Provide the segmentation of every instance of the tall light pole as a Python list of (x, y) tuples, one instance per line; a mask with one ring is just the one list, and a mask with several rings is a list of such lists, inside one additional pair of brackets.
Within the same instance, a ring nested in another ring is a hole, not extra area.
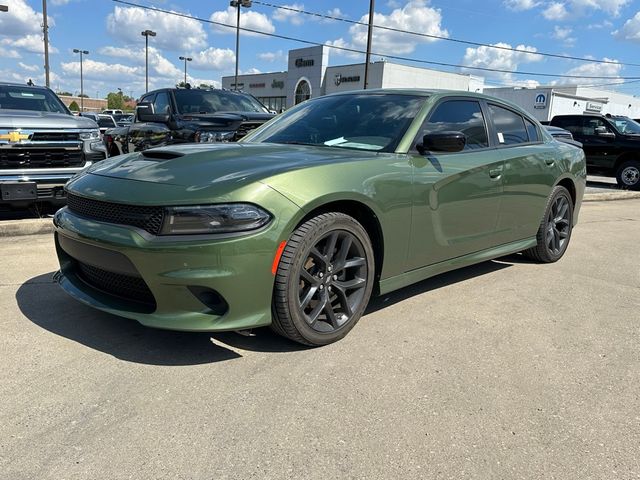
[(187, 62), (193, 61), (191, 57), (187, 57), (181, 56), (179, 58), (180, 60), (184, 60), (184, 85), (186, 88), (187, 80)]
[(45, 82), (47, 87), (51, 86), (50, 85), (50, 78), (49, 55), (48, 27), (47, 7), (46, 0), (43, 0), (43, 22), (42, 26), (43, 30), (44, 54), (45, 70)]
[(75, 53), (79, 53), (80, 55), (80, 84), (81, 82), (80, 89), (80, 101), (81, 99), (80, 111), (82, 112), (84, 111), (83, 104), (84, 95), (83, 86), (83, 55), (85, 55), (89, 54), (89, 51), (85, 50), (73, 49), (74, 54)]
[(236, 43), (236, 51), (235, 74), (235, 80), (234, 90), (238, 90), (238, 78), (239, 56), (239, 46), (240, 24), (240, 11), (241, 7), (249, 8), (252, 4), (252, 0), (230, 0), (230, 6), (237, 8), (237, 20)]
[(148, 52), (149, 40), (149, 36), (155, 37), (157, 33), (151, 30), (147, 29), (140, 34), (145, 37), (145, 68), (146, 88), (146, 92), (148, 92), (149, 77), (148, 66)]
[(368, 72), (370, 60), (373, 29), (374, 9), (375, 0), (370, 0), (370, 7), (369, 16), (368, 31), (367, 42), (365, 63), (364, 82), (364, 89), (367, 89), (368, 85)]

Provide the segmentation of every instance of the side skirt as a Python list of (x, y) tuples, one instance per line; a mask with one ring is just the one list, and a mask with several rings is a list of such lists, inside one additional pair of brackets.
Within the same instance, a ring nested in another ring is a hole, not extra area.
[(385, 279), (380, 281), (380, 294), (385, 294), (418, 282), (425, 279), (453, 270), (490, 260), (507, 255), (519, 252), (535, 246), (537, 242), (535, 236), (477, 252), (459, 257), (446, 261), (413, 270), (406, 273)]

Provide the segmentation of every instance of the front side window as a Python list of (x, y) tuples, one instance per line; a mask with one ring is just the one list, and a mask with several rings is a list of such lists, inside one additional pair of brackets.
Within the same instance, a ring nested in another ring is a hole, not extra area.
[(393, 94), (347, 94), (316, 98), (299, 105), (281, 115), (268, 125), (242, 140), (252, 143), (257, 142), (300, 144), (375, 151), (393, 151), (403, 136), (427, 97), (411, 95)]
[(427, 134), (449, 132), (462, 132), (466, 137), (466, 142), (464, 150), (470, 150), (488, 147), (488, 139), (485, 121), (480, 105), (477, 101), (469, 100), (450, 100), (439, 104), (420, 130), (415, 143), (421, 143), (423, 136)]
[(165, 92), (161, 92), (157, 94), (155, 99), (153, 103), (154, 105), (154, 114), (165, 114), (170, 113), (170, 107), (168, 94)]
[(522, 116), (505, 108), (494, 105), (489, 105), (489, 108), (497, 134), (497, 140), (499, 145), (511, 145), (530, 142), (525, 125), (524, 120)]
[(601, 132), (603, 127), (607, 133), (613, 133), (610, 126), (606, 123), (603, 119), (595, 117), (585, 117), (583, 120), (584, 122), (581, 134), (587, 136), (596, 136), (596, 129), (600, 129)]

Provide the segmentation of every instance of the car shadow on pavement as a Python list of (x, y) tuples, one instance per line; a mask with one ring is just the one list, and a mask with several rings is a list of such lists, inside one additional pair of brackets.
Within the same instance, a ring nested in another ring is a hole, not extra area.
[[(181, 332), (155, 329), (143, 326), (137, 322), (96, 310), (70, 298), (53, 280), (53, 272), (29, 279), (21, 285), (16, 294), (17, 303), (24, 316), (35, 324), (48, 331), (125, 361), (154, 365), (173, 366), (205, 364), (241, 358), (242, 350), (271, 353), (301, 351), (309, 348), (279, 336), (267, 328), (258, 328), (243, 335), (233, 332)], [(528, 261), (519, 254), (505, 257), (442, 274), (390, 293), (373, 298), (364, 314), (376, 312), (416, 295), (440, 288), (506, 268), (516, 263)]]
[(52, 279), (53, 272), (30, 279), (21, 285), (16, 294), (17, 303), (24, 316), (35, 324), (55, 334), (126, 361), (145, 364), (172, 366), (205, 364), (241, 358), (242, 354), (233, 348), (226, 348), (224, 343), (242, 349), (244, 344), (255, 344), (247, 350), (258, 350), (268, 352), (283, 352), (299, 350), (304, 347), (274, 334), (268, 329), (259, 329), (259, 334), (254, 337), (243, 337), (233, 332), (225, 333), (176, 332), (145, 327), (135, 321), (98, 311), (70, 298)]

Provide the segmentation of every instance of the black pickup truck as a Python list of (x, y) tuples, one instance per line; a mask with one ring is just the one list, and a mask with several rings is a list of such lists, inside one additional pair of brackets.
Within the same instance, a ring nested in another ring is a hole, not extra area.
[(103, 134), (109, 156), (113, 156), (160, 146), (183, 143), (211, 143), (236, 141), (274, 116), (268, 109), (252, 96), (245, 93), (218, 89), (165, 88), (153, 91), (142, 96), (137, 106), (134, 121), (128, 126), (109, 129)]
[(623, 188), (634, 190), (640, 190), (640, 124), (627, 117), (611, 115), (587, 114), (583, 115), (562, 115), (554, 116), (549, 125), (562, 128), (571, 132), (575, 140), (582, 143), (586, 158), (588, 173), (609, 176), (615, 176), (618, 184)]

